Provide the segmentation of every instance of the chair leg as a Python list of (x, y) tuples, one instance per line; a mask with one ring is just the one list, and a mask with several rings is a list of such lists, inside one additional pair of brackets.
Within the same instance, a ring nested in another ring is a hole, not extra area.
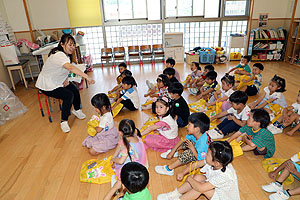
[(47, 97), (49, 104), (50, 112), (54, 112), (53, 111), (51, 103), (50, 98), (48, 95)]
[(48, 118), (50, 123), (52, 123), (51, 115), (50, 112), (47, 99), (47, 97), (45, 94), (45, 101), (48, 114)]
[(41, 114), (43, 118), (44, 116), (44, 114), (43, 109), (41, 103), (39, 92), (38, 91), (37, 95), (39, 103)]
[(59, 105), (60, 110), (62, 111), (62, 107), (60, 99), (58, 99)]

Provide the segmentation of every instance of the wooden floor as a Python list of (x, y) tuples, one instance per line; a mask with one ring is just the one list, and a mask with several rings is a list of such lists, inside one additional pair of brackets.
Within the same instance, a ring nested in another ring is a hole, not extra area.
[[(79, 182), (79, 174), (82, 162), (95, 157), (89, 156), (86, 148), (82, 147), (81, 143), (87, 135), (86, 126), (89, 117), (95, 112), (90, 103), (91, 98), (95, 93), (106, 92), (114, 86), (118, 69), (110, 67), (102, 68), (95, 68), (94, 72), (90, 74), (96, 79), (96, 84), (81, 90), (83, 109), (87, 116), (86, 120), (78, 120), (72, 115), (69, 120), (71, 132), (65, 135), (60, 129), (60, 112), (57, 104), (53, 106), (54, 110), (52, 114), (53, 123), (49, 123), (46, 117), (41, 117), (34, 83), (30, 83), (31, 88), (26, 91), (22, 85), (18, 85), (16, 94), (29, 110), (24, 115), (0, 127), (0, 199), (5, 200), (21, 199), (36, 200), (50, 200), (55, 199), (59, 200), (70, 199), (101, 199), (110, 187), (110, 183), (101, 185), (84, 183)], [(241, 199), (246, 200), (261, 200), (268, 199), (268, 194), (261, 189), (261, 185), (271, 182), (261, 164), (263, 157), (254, 155), (250, 151), (232, 161), (238, 176)], [(264, 62), (265, 70), (263, 74), (263, 87), (266, 86), (275, 73), (285, 78), (287, 82), (287, 90), (284, 94), (289, 105), (295, 101), (300, 87), (300, 68), (283, 62)], [(150, 178), (149, 188), (154, 200), (158, 194), (172, 191), (180, 183), (176, 181), (175, 176), (171, 177), (155, 174), (154, 166), (170, 163), (171, 162), (161, 159), (158, 152), (148, 150)], [(137, 64), (129, 67), (138, 83), (138, 90), (141, 102), (145, 101), (143, 95), (146, 91), (145, 79), (154, 80), (163, 70), (162, 62), (155, 65), (147, 64), (141, 67)], [(276, 145), (276, 152), (274, 157), (283, 158), (288, 158), (300, 151), (300, 136), (299, 132), (292, 137), (287, 136), (283, 134), (275, 135)], [(133, 112), (124, 109), (115, 119), (116, 128), (121, 119), (128, 118), (133, 119), (140, 128), (151, 114), (140, 110)], [(219, 80), (227, 70), (239, 63), (231, 62), (227, 64), (215, 65)], [(176, 68), (180, 73), (182, 80), (190, 71), (189, 66), (177, 63)], [(183, 95), (188, 102), (195, 102), (194, 98), (185, 91)], [(100, 159), (112, 155), (113, 150), (96, 157)], [(289, 188), (300, 186), (299, 182), (295, 181)], [(186, 130), (181, 128), (180, 135), (185, 134)], [(291, 199), (300, 199), (300, 195)], [(203, 196), (198, 199), (205, 199)], [(254, 100), (250, 98), (249, 102)]]

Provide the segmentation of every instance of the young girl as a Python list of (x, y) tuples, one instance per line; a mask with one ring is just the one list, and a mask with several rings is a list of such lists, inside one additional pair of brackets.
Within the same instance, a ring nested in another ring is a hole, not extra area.
[[(114, 184), (120, 185), (120, 180), (121, 180), (120, 176), (122, 167), (127, 163), (132, 162), (137, 162), (143, 165), (147, 168), (148, 168), (148, 163), (146, 151), (144, 145), (142, 141), (140, 132), (136, 127), (134, 121), (129, 119), (124, 119), (120, 122), (119, 127), (119, 133), (121, 138), (119, 142), (115, 152), (112, 159), (111, 160), (112, 166), (113, 164), (115, 169), (114, 169), (116, 176), (118, 179), (116, 183)], [(109, 191), (108, 195), (110, 193), (114, 194), (118, 188), (113, 187), (111, 190), (116, 190), (114, 191)]]
[(135, 79), (131, 76), (127, 76), (122, 79), (122, 89), (120, 98), (118, 99), (112, 108), (112, 110), (120, 103), (122, 103), (123, 104), (125, 108), (129, 109), (130, 111), (134, 111), (138, 109), (139, 107), (139, 99), (138, 94), (135, 88), (137, 85)]
[(100, 93), (96, 95), (91, 99), (91, 103), (94, 107), (96, 112), (100, 115), (99, 123), (98, 127), (95, 128), (97, 132), (95, 136), (88, 136), (82, 143), (82, 145), (88, 148), (89, 148), (89, 153), (92, 155), (97, 155), (101, 153), (105, 152), (111, 149), (115, 148), (118, 142), (118, 132), (114, 125), (113, 117), (111, 111), (111, 107), (109, 99), (104, 93)]
[(286, 101), (283, 95), (283, 92), (285, 92), (285, 79), (282, 78), (276, 75), (270, 80), (268, 87), (265, 87), (263, 92), (259, 98), (254, 102), (248, 105), (251, 109), (258, 108), (256, 109), (262, 108), (266, 110), (270, 115), (271, 121), (275, 118), (271, 105), (277, 104), (283, 108), (285, 108), (287, 105)]
[(201, 194), (205, 195), (208, 199), (219, 200), (240, 200), (237, 177), (233, 167), (230, 163), (232, 162), (233, 158), (233, 153), (232, 148), (227, 141), (215, 141), (210, 144), (207, 154), (205, 159), (207, 164), (200, 171), (206, 174), (204, 175), (200, 174), (196, 175), (192, 175), (188, 177), (186, 181), (183, 185), (171, 192), (164, 194), (158, 195), (157, 200), (163, 200), (167, 199), (178, 200), (193, 200), (198, 198)]
[(196, 87), (195, 83), (197, 79), (197, 78), (201, 76), (201, 68), (198, 62), (192, 62), (191, 67), (191, 69), (192, 73), (188, 75), (188, 78), (187, 76), (186, 81), (184, 85), (184, 88), (192, 87)]
[(233, 88), (235, 81), (233, 76), (227, 74), (221, 79), (222, 84), (222, 88), (223, 89), (216, 91), (216, 95), (213, 95), (218, 97), (220, 97), (216, 99), (218, 100), (213, 101), (211, 97), (210, 101), (212, 101), (204, 104), (208, 107), (209, 106), (216, 105), (216, 103), (221, 102), (222, 102), (222, 108), (221, 106), (222, 112), (228, 110), (231, 106), (231, 104), (229, 100), (230, 95), (234, 92)]
[(178, 133), (178, 126), (176, 120), (174, 119), (173, 102), (169, 97), (166, 97), (162, 96), (157, 99), (152, 105), (152, 112), (157, 115), (160, 120), (160, 121), (149, 127), (145, 129), (142, 133), (142, 135), (146, 135), (152, 131), (158, 131), (159, 135), (151, 134), (146, 136), (145, 139), (145, 146), (146, 148), (150, 148), (156, 151), (162, 152), (166, 152), (167, 150), (171, 149), (176, 145), (179, 140)]

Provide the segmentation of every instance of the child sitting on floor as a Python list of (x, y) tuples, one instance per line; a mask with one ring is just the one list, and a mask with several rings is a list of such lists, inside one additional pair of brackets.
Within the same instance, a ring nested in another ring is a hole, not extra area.
[(192, 73), (188, 75), (184, 84), (184, 88), (194, 87), (196, 86), (195, 83), (197, 79), (197, 78), (201, 76), (201, 68), (198, 62), (192, 62), (191, 67), (191, 69)]
[(238, 181), (236, 173), (231, 163), (233, 159), (233, 151), (231, 145), (226, 141), (215, 141), (210, 144), (208, 151), (205, 158), (206, 164), (200, 171), (205, 174), (192, 175), (187, 178), (184, 184), (177, 188), (173, 191), (165, 194), (158, 195), (157, 200), (177, 200), (181, 199), (190, 200), (198, 199), (202, 193), (207, 199), (216, 200), (240, 200), (238, 185)]
[(209, 101), (213, 95), (216, 96), (215, 92), (219, 90), (220, 88), (220, 86), (216, 80), (217, 76), (217, 73), (214, 71), (209, 71), (206, 75), (205, 82), (203, 86), (201, 87), (200, 92), (199, 99), (203, 98), (205, 101)]
[(250, 76), (251, 70), (248, 64), (249, 64), (249, 63), (251, 59), (251, 57), (249, 56), (243, 56), (241, 59), (241, 60), (240, 64), (230, 70), (228, 73), (229, 74), (234, 71), (235, 77), (235, 81), (237, 82), (241, 81), (240, 78), (241, 77), (244, 75)]
[(196, 95), (199, 93), (200, 89), (203, 85), (205, 82), (206, 74), (210, 71), (214, 71), (214, 66), (210, 64), (204, 67), (204, 71), (203, 71), (202, 75), (197, 78), (196, 79), (195, 84), (194, 82), (195, 87), (194, 88), (190, 88), (188, 89), (191, 94)]
[(127, 66), (126, 63), (123, 62), (119, 64), (118, 67), (120, 75), (116, 78), (117, 82), (117, 84), (121, 84), (122, 82), (123, 77), (122, 76), (122, 72), (125, 70), (127, 70)]
[(170, 98), (174, 100), (174, 106), (175, 118), (177, 122), (179, 128), (184, 127), (188, 124), (188, 118), (190, 114), (189, 108), (187, 103), (185, 99), (181, 96), (183, 92), (183, 87), (181, 83), (177, 82), (172, 84), (171, 84), (168, 91), (169, 91)]
[(175, 69), (173, 68), (167, 67), (169, 68), (165, 68), (163, 71), (163, 74), (167, 75), (167, 76), (169, 79), (171, 83), (180, 82), (176, 79), (175, 74)]
[[(179, 140), (179, 141), (171, 151), (171, 149), (166, 152), (161, 154), (162, 158), (172, 159), (175, 153), (179, 150), (184, 149), (185, 151), (178, 155), (178, 159), (170, 165), (158, 166), (155, 167), (155, 171), (160, 174), (166, 175), (170, 175), (170, 176), (174, 175), (174, 169), (180, 166), (185, 165), (191, 162), (195, 161), (199, 161), (199, 166), (204, 166), (205, 162), (204, 161), (209, 145), (212, 141), (206, 132), (209, 128), (210, 124), (210, 120), (208, 116), (204, 113), (194, 113), (189, 116), (189, 123), (187, 129), (188, 133), (185, 138), (185, 140)], [(182, 179), (185, 174), (180, 172), (178, 179)]]
[(205, 106), (212, 106), (217, 104), (215, 103), (222, 102), (221, 110), (224, 111), (228, 110), (231, 106), (229, 99), (230, 95), (234, 92), (233, 88), (234, 84), (234, 77), (230, 75), (226, 74), (227, 75), (223, 76), (221, 80), (222, 84), (222, 89), (217, 91), (216, 94), (218, 98), (216, 101), (213, 101), (209, 103), (205, 103)]
[[(175, 119), (174, 111), (173, 102), (169, 97), (161, 96), (152, 104), (152, 112), (157, 115), (160, 121), (151, 126), (147, 127), (141, 134), (146, 136), (144, 140), (145, 142), (145, 146), (146, 148), (150, 148), (156, 151), (162, 152), (166, 152), (168, 150), (173, 148), (177, 143), (180, 140), (178, 136), (178, 127), (177, 123)], [(158, 131), (159, 135), (153, 134), (145, 135), (153, 131)]]
[(137, 86), (135, 79), (131, 76), (127, 76), (122, 79), (122, 89), (120, 97), (116, 102), (112, 108), (112, 110), (120, 103), (122, 103), (123, 104), (125, 108), (129, 109), (130, 111), (134, 111), (138, 109), (139, 107), (139, 97), (137, 92), (136, 89), (133, 88)]
[(100, 125), (96, 126), (95, 131), (96, 135), (91, 135), (86, 138), (82, 143), (82, 145), (88, 148), (91, 155), (97, 155), (101, 153), (105, 152), (111, 149), (115, 148), (118, 142), (118, 132), (114, 125), (113, 117), (111, 111), (111, 105), (109, 99), (106, 94), (102, 93), (98, 94), (97, 94), (91, 99), (91, 103), (93, 106), (98, 115), (100, 115), (98, 124)]
[(171, 67), (172, 68), (175, 70), (175, 76), (176, 78), (180, 83), (181, 79), (180, 81), (180, 76), (179, 72), (175, 69), (175, 65), (176, 63), (174, 59), (172, 58), (168, 58), (165, 63), (166, 63), (165, 66), (167, 68)]
[[(298, 195), (300, 194), (300, 188), (299, 186), (293, 189), (291, 189), (283, 190), (283, 188), (282, 184), (289, 176), (291, 173), (299, 182), (300, 180), (300, 167), (296, 162), (300, 162), (300, 152), (299, 152), (283, 163), (274, 171), (269, 173), (269, 177), (275, 181), (267, 185), (262, 186), (263, 190), (270, 193), (272, 192), (275, 194), (271, 194), (269, 197), (270, 200), (286, 200), (290, 198), (291, 196)], [(278, 174), (280, 174), (278, 178), (277, 177)]]
[(253, 151), (255, 155), (264, 155), (265, 158), (269, 158), (272, 157), (275, 151), (275, 143), (273, 134), (267, 129), (267, 127), (270, 123), (270, 119), (269, 115), (265, 110), (261, 109), (253, 109), (255, 110), (251, 110), (249, 118), (247, 121), (247, 125), (246, 125), (239, 129), (235, 134), (231, 136), (228, 140), (229, 143), (235, 139), (237, 139), (237, 143), (238, 142), (242, 140), (246, 145), (242, 147), (243, 152), (244, 151)]
[(288, 126), (292, 125), (293, 128), (289, 131), (285, 132), (287, 135), (292, 136), (296, 131), (300, 129), (300, 90), (298, 93), (297, 99), (295, 103), (288, 107), (284, 108), (283, 113), (274, 123), (268, 126), (268, 129), (274, 134), (282, 133), (284, 128)]
[[(122, 90), (122, 79), (121, 81), (121, 82), (111, 90), (107, 92), (109, 93), (107, 94), (113, 94), (111, 93), (116, 92), (117, 96), (120, 95), (120, 91)], [(123, 80), (124, 77), (128, 76), (132, 76), (132, 75), (131, 71), (127, 70), (123, 70), (125, 71), (122, 71), (121, 75), (120, 75)]]
[(245, 92), (239, 91), (235, 91), (229, 98), (230, 103), (231, 102), (232, 106), (231, 108), (218, 114), (211, 118), (211, 122), (222, 117), (227, 116), (218, 126), (214, 129), (209, 130), (208, 133), (212, 139), (218, 139), (222, 138), (232, 132), (237, 131), (246, 124), (249, 117), (250, 109), (246, 104), (248, 100), (248, 97)]

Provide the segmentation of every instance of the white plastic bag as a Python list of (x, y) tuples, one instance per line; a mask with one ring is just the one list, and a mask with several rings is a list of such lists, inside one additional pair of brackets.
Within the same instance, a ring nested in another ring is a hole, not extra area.
[(11, 91), (5, 83), (1, 82), (0, 83), (0, 125), (3, 125), (7, 121), (15, 118), (23, 114), (27, 111), (27, 109), (23, 104)]
[(0, 54), (2, 58), (4, 65), (9, 65), (18, 64), (19, 62), (19, 60), (17, 56), (16, 47), (13, 45), (4, 45), (6, 46), (1, 46), (0, 49)]

